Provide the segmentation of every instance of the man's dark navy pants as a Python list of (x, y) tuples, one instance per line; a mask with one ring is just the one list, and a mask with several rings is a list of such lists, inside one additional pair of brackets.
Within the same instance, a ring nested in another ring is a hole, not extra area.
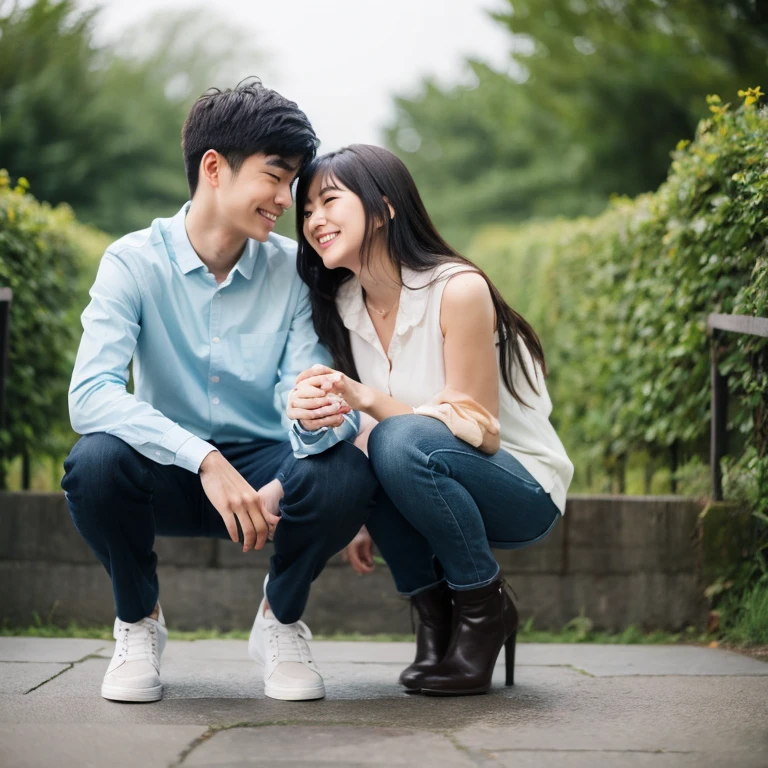
[[(203, 491), (199, 475), (173, 465), (161, 465), (145, 457), (115, 436), (98, 433), (81, 437), (64, 463), (65, 475), (62, 483), (75, 526), (105, 567), (112, 580), (117, 616), (125, 622), (135, 622), (151, 613), (158, 599), (157, 557), (153, 551), (155, 535), (229, 538), (224, 522)], [(364, 453), (345, 441), (319, 455), (295, 460), (288, 442), (260, 441), (215, 446), (255, 490), (277, 477), (282, 481), (285, 495), (281, 503), (282, 515), (274, 536), (274, 553), (271, 558), (268, 600), (275, 615), (283, 624), (298, 621), (304, 610), (312, 583), (331, 556), (345, 547), (364, 524), (377, 483)], [(252, 595), (255, 610), (261, 595)]]

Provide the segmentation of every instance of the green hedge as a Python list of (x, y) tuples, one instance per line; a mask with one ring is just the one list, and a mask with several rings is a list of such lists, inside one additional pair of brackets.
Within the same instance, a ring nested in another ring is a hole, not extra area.
[(66, 397), (79, 335), (78, 317), (85, 304), (89, 279), (93, 274), (93, 264), (107, 244), (106, 236), (78, 224), (67, 206), (52, 207), (40, 203), (28, 192), (26, 180), (20, 179), (13, 187), (6, 171), (0, 171), (0, 285), (13, 290), (10, 333), (9, 368), (6, 395), (5, 428), (0, 431), (0, 487), (4, 486), (5, 472), (15, 457), (60, 456), (72, 443), (74, 435), (70, 430)]
[[(565, 444), (577, 462), (576, 487), (595, 489), (595, 476), (608, 477), (639, 458), (653, 469), (674, 464), (674, 457), (707, 456), (710, 424), (710, 351), (705, 322), (709, 312), (768, 315), (768, 111), (756, 107), (760, 89), (751, 89), (740, 107), (732, 109), (715, 96), (708, 98), (711, 115), (700, 123), (694, 142), (681, 142), (675, 151), (668, 179), (657, 192), (632, 199), (617, 199), (599, 218), (537, 223), (513, 228), (491, 228), (479, 232), (467, 254), (489, 272), (512, 305), (530, 320), (541, 336), (551, 369), (549, 384), (555, 408), (553, 417)], [(768, 513), (768, 340), (723, 333), (723, 367), (730, 385), (729, 440), (739, 465), (728, 476), (743, 484), (756, 509)]]

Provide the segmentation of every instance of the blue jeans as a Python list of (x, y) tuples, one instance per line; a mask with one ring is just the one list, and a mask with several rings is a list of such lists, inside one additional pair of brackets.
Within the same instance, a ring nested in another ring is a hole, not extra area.
[(453, 590), (468, 590), (484, 586), (496, 580), (500, 569), (490, 548), (515, 549), (532, 544), (544, 538), (560, 518), (559, 510), (550, 497), (515, 457), (502, 449), (492, 456), (482, 453), (454, 436), (441, 421), (425, 416), (403, 415), (386, 419), (374, 428), (369, 438), (368, 449), (373, 471), (381, 486), (375, 497), (375, 506), (367, 522), (368, 531), (391, 569), (398, 592), (409, 597), (446, 580)]
[[(65, 473), (62, 483), (75, 526), (111, 576), (117, 614), (124, 621), (135, 622), (151, 613), (158, 599), (157, 557), (153, 551), (155, 535), (230, 538), (222, 519), (203, 491), (199, 475), (172, 465), (161, 465), (139, 454), (120, 438), (100, 433), (81, 437), (64, 463)], [(366, 520), (377, 484), (363, 451), (343, 441), (321, 455), (295, 460), (288, 442), (260, 441), (216, 446), (255, 490), (277, 477), (281, 480), (285, 495), (280, 506), (282, 515), (274, 536), (274, 553), (270, 559), (269, 603), (277, 619), (286, 624), (299, 619), (305, 607), (312, 581), (318, 576), (329, 558), (348, 544)], [(260, 593), (251, 597), (256, 604), (261, 597)]]

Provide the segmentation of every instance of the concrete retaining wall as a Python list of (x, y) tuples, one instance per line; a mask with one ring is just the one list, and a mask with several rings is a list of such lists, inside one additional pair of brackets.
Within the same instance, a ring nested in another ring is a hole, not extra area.
[[(496, 552), (506, 577), (518, 596), (522, 618), (534, 617), (536, 627), (558, 629), (583, 610), (598, 628), (620, 630), (633, 623), (643, 628), (680, 629), (688, 625), (703, 626), (707, 607), (703, 599), (697, 523), (702, 506), (694, 500), (680, 497), (574, 496), (569, 497), (565, 516), (548, 539), (526, 550)], [(29, 625), (35, 612), (45, 621), (110, 624), (114, 616), (109, 578), (72, 525), (63, 494), (0, 493), (0, 623)], [(225, 541), (159, 538), (156, 544), (164, 612), (170, 626), (181, 629), (250, 627), (259, 601), (270, 550), (242, 555), (237, 545)], [(361, 578), (336, 556), (316, 582), (305, 617), (314, 632), (411, 632), (408, 604), (396, 596), (387, 567), (377, 567), (373, 575)]]

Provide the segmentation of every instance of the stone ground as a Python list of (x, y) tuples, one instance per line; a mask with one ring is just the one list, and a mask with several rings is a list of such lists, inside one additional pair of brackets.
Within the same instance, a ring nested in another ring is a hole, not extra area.
[(94, 640), (23, 638), (0, 638), (0, 766), (4, 768), (92, 766), (96, 768), (202, 766), (411, 766), (449, 768), (464, 766), (513, 766), (517, 768), (689, 768), (766, 768), (768, 764), (768, 663), (727, 651), (683, 646), (520, 645), (515, 687), (503, 687), (503, 668), (499, 666), (490, 695), (444, 699), (405, 695), (395, 682), (400, 669), (412, 659), (412, 643), (314, 642), (315, 657), (326, 678), (327, 699), (314, 702), (281, 702), (264, 698), (260, 678), (241, 641), (169, 642), (164, 660), (165, 699), (155, 704), (119, 704), (101, 699), (98, 688), (112, 651), (110, 643)]

